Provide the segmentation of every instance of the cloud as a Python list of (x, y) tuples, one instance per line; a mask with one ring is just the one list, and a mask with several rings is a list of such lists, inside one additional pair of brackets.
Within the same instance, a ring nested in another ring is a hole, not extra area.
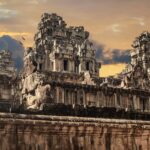
[(13, 17), (17, 15), (17, 11), (16, 10), (12, 10), (8, 9), (0, 8), (0, 19), (8, 19)]
[(114, 49), (108, 50), (104, 44), (100, 44), (94, 41), (93, 42), (94, 46), (96, 50), (96, 59), (102, 63), (102, 66), (100, 70), (100, 76), (102, 77), (113, 76), (121, 72), (125, 67), (127, 63), (130, 63), (130, 55), (129, 50)]
[(19, 70), (23, 67), (23, 54), (24, 48), (22, 44), (18, 41), (14, 39), (10, 36), (9, 35), (5, 35), (1, 37), (0, 38), (0, 50), (8, 50), (12, 53), (12, 57), (15, 63), (16, 68)]
[(121, 32), (120, 25), (121, 24), (113, 24), (108, 28), (111, 30), (116, 33)]
[(31, 33), (23, 32), (0, 32), (0, 36), (6, 35), (13, 36), (27, 36), (31, 35)]
[(100, 44), (94, 41), (92, 41), (93, 43), (93, 45), (96, 50), (96, 55), (95, 56), (97, 60), (102, 60), (104, 56), (104, 52), (105, 46), (102, 44)]
[(133, 19), (138, 22), (139, 25), (141, 26), (145, 26), (145, 23), (144, 18), (138, 17), (134, 17), (131, 19)]
[(106, 64), (121, 63), (129, 63), (130, 61), (130, 55), (129, 50), (124, 50), (116, 49), (112, 49), (112, 51), (111, 49), (109, 53), (110, 55), (109, 59), (108, 57), (104, 58), (106, 57), (103, 58), (103, 63)]
[(31, 0), (27, 2), (30, 4), (34, 4), (35, 5), (39, 4), (39, 1), (37, 0)]
[(38, 5), (40, 3), (46, 3), (48, 1), (46, 0), (29, 0), (28, 2), (29, 4)]
[(129, 63), (130, 61), (130, 52), (129, 50), (113, 49), (106, 49), (106, 46), (102, 44), (96, 43), (98, 42), (93, 41), (93, 44), (96, 46), (94, 46), (96, 50), (96, 58), (97, 60), (102, 62), (104, 64), (110, 64), (125, 63)]

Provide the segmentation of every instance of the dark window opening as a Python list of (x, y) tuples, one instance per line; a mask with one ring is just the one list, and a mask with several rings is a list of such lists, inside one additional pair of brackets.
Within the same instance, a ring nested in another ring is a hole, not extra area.
[(145, 111), (146, 107), (146, 98), (141, 98), (140, 100), (141, 110), (144, 111)]
[(52, 29), (48, 29), (48, 34), (51, 35), (52, 35)]
[(67, 71), (68, 69), (68, 60), (64, 60), (64, 71)]
[(142, 150), (142, 145), (139, 145), (139, 150)]
[(39, 64), (39, 70), (42, 70), (42, 64)]
[(77, 65), (75, 65), (75, 73), (79, 73), (79, 66)]
[(111, 133), (107, 133), (105, 136), (105, 146), (106, 150), (111, 150)]
[(121, 95), (117, 94), (117, 103), (119, 107), (121, 105), (120, 100), (120, 96)]
[(68, 104), (69, 102), (69, 91), (67, 89), (65, 92), (65, 104)]
[(55, 63), (51, 62), (51, 70), (55, 69), (54, 68), (54, 64)]
[(80, 100), (79, 98), (80, 102), (80, 105), (83, 105), (83, 92), (81, 91), (79, 92), (79, 96)]
[(75, 93), (75, 99), (74, 103), (76, 106), (77, 102), (78, 96), (76, 91)]
[(63, 91), (59, 90), (59, 100), (62, 100), (62, 92)]
[(86, 70), (89, 70), (90, 69), (90, 65), (89, 62), (86, 62)]
[(133, 96), (130, 96), (130, 108), (133, 109), (134, 109), (134, 101)]

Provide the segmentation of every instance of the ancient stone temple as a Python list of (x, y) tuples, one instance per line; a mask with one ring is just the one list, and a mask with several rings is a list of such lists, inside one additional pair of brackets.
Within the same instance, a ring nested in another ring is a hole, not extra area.
[(0, 51), (0, 100), (1, 98), (0, 103), (0, 108), (1, 110), (5, 110), (9, 111), (11, 107), (11, 106), (14, 102), (14, 97), (15, 97), (17, 92), (16, 85), (14, 82), (16, 77), (16, 70), (14, 65), (14, 61), (13, 63), (10, 52), (5, 50), (1, 50), (3, 51)]
[[(24, 63), (23, 86), (22, 92), (23, 96), (23, 101), (26, 101), (27, 108), (35, 108), (40, 109), (41, 104), (48, 103), (56, 103), (77, 104), (81, 102), (82, 105), (85, 105), (85, 94), (82, 88), (80, 90), (74, 89), (64, 88), (65, 84), (76, 84), (81, 86), (87, 84), (92, 85), (96, 84), (92, 80), (96, 79), (99, 80), (99, 73), (100, 63), (96, 61), (95, 56), (95, 50), (92, 43), (88, 40), (89, 34), (83, 27), (66, 27), (66, 24), (61, 17), (54, 14), (43, 14), (40, 22), (38, 26), (38, 30), (39, 30), (35, 36), (35, 48), (30, 48), (25, 51)], [(52, 88), (51, 82), (56, 82), (56, 86)], [(95, 103), (93, 100), (89, 102), (91, 105)], [(44, 94), (49, 93), (49, 96)], [(66, 82), (63, 84), (61, 83)]]
[(35, 40), (35, 47), (26, 49), (24, 59), (24, 71), (22, 75), (22, 92), (21, 102), (24, 108), (28, 110), (45, 110), (47, 109), (55, 114), (55, 111), (61, 108), (67, 109), (69, 114), (72, 112), (76, 112), (91, 115), (92, 107), (97, 115), (100, 116), (104, 113), (99, 113), (99, 111), (105, 112), (107, 109), (111, 109), (111, 111), (115, 111), (116, 115), (118, 109), (126, 113), (134, 112), (139, 113), (143, 112), (145, 113), (150, 112), (150, 94), (148, 89), (149, 85), (149, 76), (148, 71), (149, 64), (148, 58), (149, 44), (149, 33), (146, 32), (139, 36), (133, 44), (134, 49), (131, 53), (131, 64), (127, 67), (126, 71), (122, 72), (123, 77), (122, 81), (113, 79), (105, 80), (99, 77), (100, 63), (96, 61), (95, 54), (95, 50), (89, 38), (89, 33), (82, 26), (78, 27), (68, 27), (63, 19), (55, 14), (42, 14), (41, 20), (38, 26), (38, 31), (34, 38)]
[(0, 113), (0, 150), (90, 150), (150, 150), (150, 93), (149, 89), (150, 77), (150, 33), (146, 32), (137, 37), (132, 46), (131, 55), (131, 63), (127, 65), (125, 70), (116, 78), (101, 78), (98, 71), (101, 67), (101, 63), (96, 61), (95, 54), (95, 50), (92, 43), (89, 39), (89, 33), (82, 26), (76, 27), (68, 27), (63, 18), (55, 14), (50, 14), (44, 13), (38, 26), (38, 30), (34, 38), (35, 43), (33, 47), (27, 48), (24, 53), (24, 67), (21, 73), (17, 74), (11, 59), (11, 54), (7, 51), (0, 51), (0, 111), (4, 113)]
[(0, 75), (9, 76), (7, 77), (12, 77), (16, 75), (16, 70), (14, 64), (13, 60), (12, 62), (11, 53), (9, 51), (3, 50), (1, 51), (0, 52)]
[(50, 71), (57, 72), (70, 73), (79, 74), (83, 73), (87, 71), (88, 72), (93, 76), (99, 76), (99, 66), (100, 64), (94, 59), (92, 58), (95, 58), (95, 51), (96, 51), (93, 47), (92, 43), (89, 41), (88, 36), (89, 38), (89, 33), (83, 29), (85, 28), (81, 26), (79, 27), (66, 27), (66, 24), (62, 17), (58, 16), (55, 14), (43, 14), (41, 20), (41, 21), (38, 26), (38, 32), (35, 36), (35, 51), (37, 58), (36, 57), (37, 66), (37, 70), (42, 71)]
[(132, 48), (133, 46), (133, 50), (131, 50), (131, 63), (127, 65), (126, 69), (121, 73), (124, 74), (124, 87), (129, 87), (141, 89), (145, 90), (149, 90), (150, 88), (150, 33), (148, 32), (144, 32), (138, 37), (137, 37), (133, 43)]

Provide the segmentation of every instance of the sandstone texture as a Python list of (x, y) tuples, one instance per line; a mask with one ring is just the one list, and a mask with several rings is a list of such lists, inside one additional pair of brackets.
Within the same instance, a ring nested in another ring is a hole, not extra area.
[(104, 119), (100, 119), (76, 117), (53, 116), (33, 115), (4, 114), (0, 113), (0, 150), (150, 150), (150, 123), (147, 121), (136, 121), (124, 120)]

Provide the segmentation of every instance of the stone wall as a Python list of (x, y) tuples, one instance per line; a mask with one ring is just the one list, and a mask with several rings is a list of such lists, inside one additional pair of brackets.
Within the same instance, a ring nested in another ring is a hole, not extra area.
[[(90, 107), (105, 108), (103, 107), (121, 109), (127, 112), (133, 111), (141, 113), (150, 113), (150, 92), (137, 89), (125, 89), (118, 87), (111, 86), (103, 84), (103, 83), (95, 85), (94, 82), (96, 82), (89, 77), (85, 77), (84, 74), (78, 75), (70, 74), (66, 73), (52, 72), (46, 72), (42, 73), (38, 72), (35, 72), (23, 80), (22, 97), (22, 102), (26, 109), (30, 109), (43, 110), (43, 106), (46, 104), (50, 105), (53, 104), (62, 104), (67, 106), (70, 105), (73, 107), (79, 105), (85, 108)], [(97, 81), (101, 82), (100, 79)]]
[(4, 114), (0, 113), (0, 150), (150, 150), (150, 123), (145, 121), (135, 121), (123, 120), (101, 119), (88, 118), (72, 117), (66, 117), (34, 115), (28, 115), (8, 114)]
[[(67, 82), (60, 82), (56, 80), (48, 83), (50, 84), (52, 90), (51, 91), (53, 99), (55, 104), (60, 103), (67, 105), (72, 105), (76, 106), (78, 105), (86, 107), (91, 107), (104, 108), (102, 107), (121, 109), (125, 110), (127, 112), (131, 111), (140, 112), (150, 113), (150, 93), (146, 91), (140, 91), (136, 89), (124, 89), (112, 87), (96, 86), (92, 85), (80, 84), (78, 83), (74, 84)], [(49, 99), (48, 103), (51, 103)]]

